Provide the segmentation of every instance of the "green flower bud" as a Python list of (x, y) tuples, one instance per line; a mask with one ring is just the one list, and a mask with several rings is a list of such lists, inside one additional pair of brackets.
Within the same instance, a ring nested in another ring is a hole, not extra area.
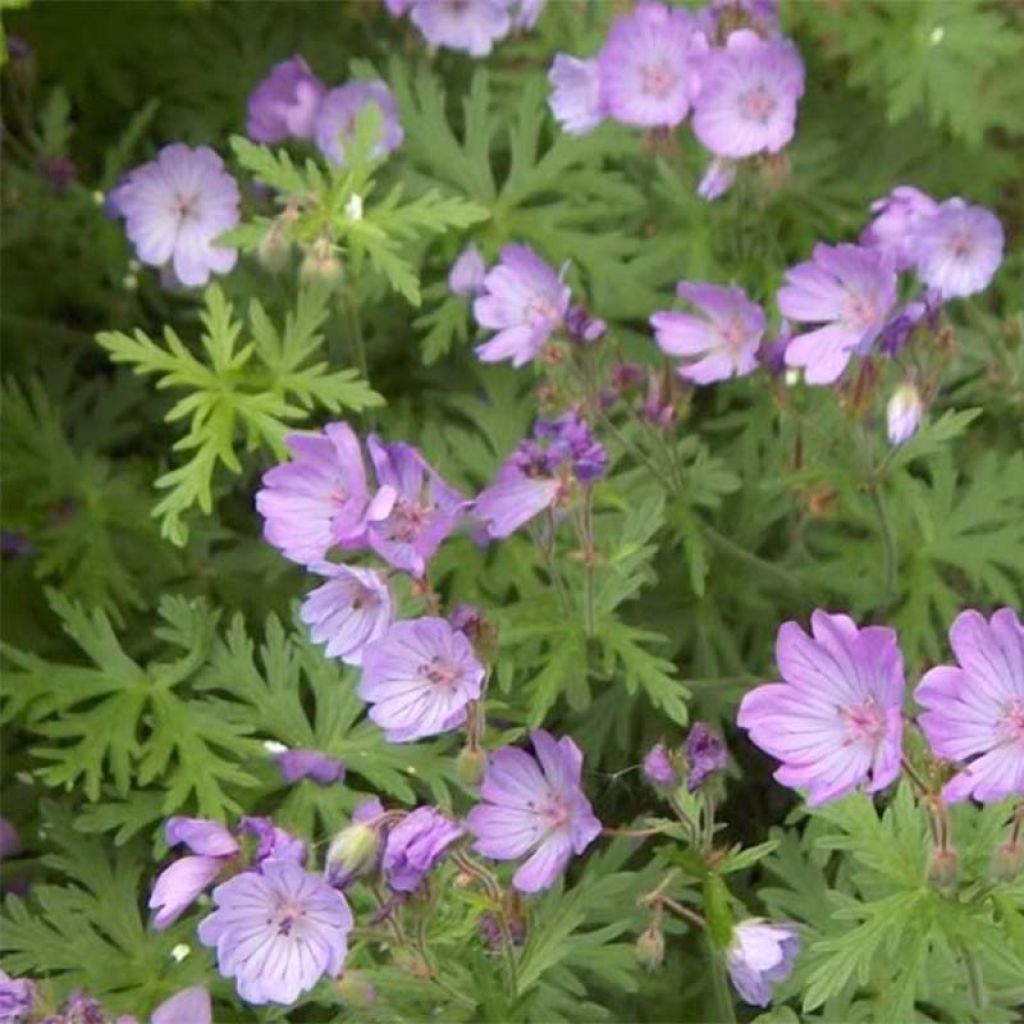
[(290, 244), (279, 224), (275, 222), (268, 229), (259, 243), (257, 252), (260, 262), (269, 272), (276, 273), (283, 269), (287, 261)]
[(997, 881), (1010, 882), (1016, 879), (1024, 868), (1024, 843), (1010, 839), (996, 848), (993, 863), (992, 872)]
[(312, 283), (321, 282), (331, 284), (338, 282), (344, 273), (340, 260), (335, 256), (330, 242), (325, 239), (318, 239), (309, 248), (303, 261), (300, 272), (300, 276), (304, 283)]
[(467, 785), (472, 786), (478, 785), (486, 772), (488, 761), (486, 751), (479, 747), (473, 748), (466, 746), (460, 751), (456, 763), (456, 770), (458, 778)]
[(368, 823), (355, 822), (334, 836), (328, 849), (326, 860), (326, 873), (328, 881), (336, 887), (343, 888), (355, 878), (372, 869), (378, 857), (380, 846), (380, 840), (377, 828)]
[(665, 950), (665, 943), (663, 931), (657, 923), (653, 923), (639, 935), (635, 945), (635, 951), (638, 962), (648, 971), (655, 971), (663, 964)]
[(357, 970), (347, 970), (333, 982), (335, 991), (340, 1000), (352, 1008), (365, 1009), (373, 1005), (376, 1000), (376, 989), (365, 973)]
[(928, 881), (940, 888), (950, 888), (956, 884), (959, 874), (959, 856), (956, 850), (952, 848), (935, 848), (932, 852), (928, 867)]

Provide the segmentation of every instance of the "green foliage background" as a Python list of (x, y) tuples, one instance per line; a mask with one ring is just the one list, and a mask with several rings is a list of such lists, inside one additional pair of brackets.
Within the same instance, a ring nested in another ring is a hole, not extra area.
[[(435, 582), (449, 598), (482, 604), (500, 627), (493, 743), (538, 723), (576, 736), (587, 755), (587, 787), (603, 822), (627, 825), (653, 804), (635, 766), (650, 743), (702, 718), (724, 730), (734, 756), (722, 818), (728, 843), (774, 842), (744, 866), (733, 891), (751, 907), (806, 924), (808, 953), (782, 995), (801, 995), (762, 1021), (1011, 1021), (1024, 999), (1024, 882), (982, 891), (1007, 808), (957, 811), (966, 881), (952, 894), (924, 884), (927, 839), (906, 787), (880, 812), (860, 796), (809, 816), (770, 780), (770, 766), (731, 725), (742, 692), (771, 674), (776, 626), (822, 606), (898, 627), (911, 679), (947, 654), (945, 631), (960, 608), (1022, 604), (1024, 564), (1024, 8), (1010, 0), (782, 0), (783, 19), (806, 60), (808, 88), (786, 167), (744, 174), (728, 199), (708, 206), (694, 195), (706, 159), (687, 130), (659, 146), (610, 123), (582, 139), (561, 135), (546, 108), (546, 71), (554, 52), (592, 53), (617, 5), (552, 0), (536, 31), (505, 43), (485, 62), (427, 50), (375, 3), (46, 2), (4, 12), (5, 30), (31, 42), (33, 67), (4, 67), (3, 266), (3, 519), (34, 551), (3, 562), (3, 805), (27, 843), (4, 877), (31, 879), (29, 899), (9, 898), (2, 940), (6, 970), (44, 975), (57, 994), (83, 984), (119, 1010), (141, 1012), (210, 972), (201, 950), (178, 963), (169, 950), (191, 937), (193, 919), (161, 935), (146, 930), (143, 908), (166, 814), (266, 812), (322, 842), (366, 793), (460, 805), (451, 738), (394, 748), (362, 717), (352, 671), (324, 660), (292, 623), (308, 580), (261, 542), (251, 495), (289, 428), (339, 418), (418, 444), (446, 478), (471, 493), (482, 487), (537, 414), (532, 373), (477, 362), (466, 301), (447, 295), (446, 270), (469, 237), (492, 258), (508, 240), (533, 244), (607, 320), (622, 355), (658, 366), (646, 320), (682, 278), (738, 282), (769, 308), (785, 268), (805, 258), (815, 241), (855, 239), (872, 200), (904, 182), (994, 208), (1008, 233), (1008, 257), (989, 291), (953, 306), (952, 322), (923, 367), (942, 374), (928, 424), (909, 445), (889, 454), (881, 410), (899, 374), (884, 366), (870, 405), (852, 414), (829, 389), (789, 389), (760, 375), (697, 392), (655, 472), (633, 457), (642, 432), (630, 421), (605, 434), (614, 464), (597, 513), (602, 558), (594, 585), (596, 630), (565, 610), (523, 535), (484, 552), (457, 538), (435, 560)], [(675, 925), (663, 971), (641, 975), (632, 946), (646, 919), (637, 902), (672, 858), (617, 838), (535, 907), (515, 993), (505, 996), (465, 925), (473, 896), (459, 893), (431, 919), (446, 983), (477, 1000), (472, 1011), (366, 948), (355, 955), (383, 995), (372, 1013), (311, 1001), (287, 1020), (443, 1019), (684, 1021), (710, 1019), (701, 940)], [(102, 197), (122, 173), (173, 140), (210, 144), (255, 178), (283, 187), (322, 189), (351, 253), (341, 294), (297, 286), (297, 265), (274, 275), (252, 255), (263, 229), (239, 233), (240, 268), (199, 298), (162, 290), (154, 273), (134, 266), (120, 226), (103, 215)], [(285, 161), (241, 140), (246, 95), (270, 65), (298, 51), (329, 84), (376, 69), (396, 91), (407, 138), (388, 164), (325, 181), (323, 166)], [(281, 787), (263, 741), (326, 749), (350, 766), (345, 787)], [(78, 178), (59, 194), (39, 169), (40, 159), (72, 158)], [(958, 958), (974, 950), (990, 997), (980, 1008)], [(225, 1019), (286, 1020), (275, 1011), (244, 1011), (221, 986)], [(367, 198), (360, 226), (343, 220), (353, 191)], [(583, 571), (567, 559), (566, 582), (575, 601)]]

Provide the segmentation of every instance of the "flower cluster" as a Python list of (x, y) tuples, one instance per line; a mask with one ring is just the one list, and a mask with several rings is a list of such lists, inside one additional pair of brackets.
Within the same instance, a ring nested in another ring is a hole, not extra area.
[(590, 131), (606, 118), (646, 128), (673, 129), (692, 112), (694, 135), (715, 157), (698, 190), (703, 198), (714, 199), (732, 186), (738, 159), (779, 152), (794, 137), (798, 102), (804, 91), (804, 67), (794, 43), (780, 35), (773, 4), (716, 2), (697, 13), (646, 1), (615, 20), (599, 53), (585, 61), (565, 54), (556, 55), (549, 76), (552, 87), (550, 107), (565, 131), (578, 135)]
[(467, 53), (474, 57), (486, 57), (495, 45), (515, 30), (531, 29), (536, 23), (547, 0), (383, 0), (388, 13), (397, 18), (408, 14), (411, 21), (429, 45)]
[[(737, 719), (756, 745), (782, 762), (774, 776), (781, 784), (806, 790), (810, 806), (834, 800), (862, 786), (872, 793), (889, 785), (900, 775), (903, 750), (905, 684), (903, 662), (895, 630), (878, 626), (859, 628), (848, 616), (815, 611), (809, 636), (797, 623), (786, 622), (777, 633), (776, 658), (783, 682), (762, 685), (744, 696)], [(957, 771), (941, 791), (950, 804), (971, 796), (982, 802), (994, 802), (1013, 794), (1024, 795), (1024, 629), (1016, 612), (1004, 607), (987, 620), (976, 610), (962, 611), (951, 628), (950, 641), (960, 667), (942, 666), (927, 671), (913, 694), (925, 711), (916, 719), (936, 757), (951, 763)]]

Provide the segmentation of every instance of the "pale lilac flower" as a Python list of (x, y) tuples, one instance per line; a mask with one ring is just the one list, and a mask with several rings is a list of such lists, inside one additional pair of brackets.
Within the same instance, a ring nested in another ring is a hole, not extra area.
[(923, 415), (923, 404), (920, 393), (912, 381), (905, 381), (893, 393), (886, 407), (888, 441), (894, 446), (902, 445), (916, 433)]
[(245, 816), (240, 819), (239, 828), (241, 832), (254, 838), (259, 842), (251, 858), (251, 867), (256, 870), (261, 870), (266, 862), (288, 860), (300, 865), (304, 864), (307, 852), (305, 842), (291, 833), (278, 827), (268, 818), (257, 816)]
[(372, 150), (373, 157), (381, 158), (396, 149), (404, 139), (404, 131), (399, 120), (397, 105), (393, 93), (382, 80), (355, 81), (331, 90), (323, 97), (317, 109), (313, 129), (316, 145), (325, 156), (339, 167), (346, 164), (345, 150), (354, 140), (357, 119), (368, 105), (376, 106), (380, 114), (379, 136)]
[(467, 503), (461, 494), (445, 482), (413, 446), (403, 443), (385, 443), (370, 434), (368, 448), (376, 473), (378, 490), (367, 509), (367, 540), (373, 550), (394, 567), (420, 578), (441, 544), (459, 524)]
[(0, 969), (0, 1024), (18, 1024), (27, 1020), (32, 1013), (36, 1002), (36, 992), (34, 984), (30, 980), (13, 978)]
[(912, 301), (900, 308), (884, 327), (879, 337), (879, 348), (888, 355), (896, 355), (902, 348), (918, 324), (927, 316), (933, 319), (940, 306), (933, 307), (923, 301)]
[(202, 986), (194, 986), (183, 990), (162, 1003), (153, 1012), (150, 1024), (213, 1024), (212, 1006), (209, 992)]
[(971, 797), (983, 803), (996, 802), (1010, 795), (1024, 796), (1024, 627), (1014, 609), (1001, 608), (987, 621), (977, 610), (962, 611), (950, 629), (950, 642), (960, 667), (942, 665), (926, 672), (915, 692), (915, 699), (927, 710), (916, 719), (936, 756), (965, 765), (943, 788), (943, 798), (951, 804)]
[(608, 115), (624, 123), (648, 127), (675, 127), (687, 116), (694, 87), (694, 56), (707, 47), (704, 35), (696, 31), (694, 17), (689, 12), (654, 2), (642, 2), (630, 12), (616, 19), (598, 56), (601, 104)]
[(477, 355), (483, 362), (494, 362), (511, 359), (514, 366), (519, 367), (535, 358), (545, 343), (562, 324), (569, 306), (570, 290), (558, 274), (527, 245), (514, 244), (505, 246), (501, 251), (499, 263), (489, 271), (484, 280), (484, 291), (474, 302), (474, 314), (479, 326), (498, 332), (492, 339), (476, 348)]
[(254, 141), (271, 144), (282, 142), (289, 138), (312, 138), (313, 122), (320, 102), (326, 91), (325, 86), (318, 80), (302, 57), (297, 55), (275, 65), (267, 76), (258, 84), (249, 97), (247, 133)]
[(482, 290), (484, 281), (487, 271), (485, 262), (479, 250), (475, 245), (471, 244), (462, 251), (452, 266), (448, 278), (448, 287), (450, 292), (455, 295), (468, 298), (476, 296)]
[(687, 788), (691, 793), (696, 791), (708, 777), (723, 770), (727, 763), (727, 750), (721, 738), (705, 723), (697, 722), (693, 726), (687, 737), (684, 750), (688, 770), (686, 782)]
[(390, 887), (397, 892), (413, 892), (422, 880), (440, 861), (448, 849), (464, 832), (460, 826), (432, 807), (422, 807), (413, 811), (391, 829), (386, 842), (382, 862), (384, 874)]
[(351, 567), (339, 563), (319, 562), (309, 567), (328, 581), (310, 592), (300, 608), (300, 618), (310, 629), (310, 636), (314, 643), (325, 645), (325, 655), (330, 658), (339, 658), (349, 665), (360, 665), (364, 646), (384, 634), (393, 619), (393, 606), (386, 578), (376, 570)]
[(597, 58), (579, 59), (559, 52), (555, 57), (548, 76), (552, 89), (548, 103), (553, 115), (566, 133), (573, 135), (582, 135), (592, 130), (604, 119)]
[(681, 282), (677, 287), (677, 293), (701, 312), (701, 316), (671, 311), (655, 313), (650, 319), (658, 345), (666, 354), (687, 359), (678, 368), (679, 375), (698, 384), (705, 384), (751, 373), (757, 366), (757, 353), (766, 323), (765, 315), (760, 306), (750, 300), (742, 289), (709, 284)]
[(400, 18), (406, 14), (417, 0), (383, 0), (384, 5), (389, 14), (393, 18)]
[(566, 334), (570, 340), (580, 345), (592, 345), (601, 339), (607, 331), (607, 322), (595, 316), (582, 304), (574, 304), (568, 311), (565, 317), (564, 323)]
[(860, 244), (880, 251), (898, 272), (906, 270), (913, 266), (915, 261), (913, 243), (916, 233), (923, 223), (937, 211), (939, 205), (927, 194), (912, 186), (898, 186), (887, 196), (872, 203), (871, 210), (876, 215), (860, 236)]
[(365, 469), (358, 439), (347, 423), (330, 423), (319, 434), (293, 433), (284, 438), (294, 457), (292, 461), (272, 468), (263, 475), (263, 488), (256, 494), (256, 508), (264, 519), (264, 538), (291, 560), (304, 565), (319, 563), (333, 546), (361, 547), (366, 539), (365, 515), (367, 502)]
[(222, 159), (206, 145), (194, 148), (176, 142), (163, 148), (155, 159), (129, 172), (110, 194), (110, 207), (125, 220), (126, 232), (141, 262), (158, 268), (170, 264), (177, 279), (184, 285), (192, 287), (206, 284), (211, 273), (225, 274), (236, 265), (236, 249), (214, 246), (215, 239), (239, 223), (239, 190), (233, 177), (225, 171)]
[(798, 101), (804, 92), (804, 69), (798, 50), (790, 40), (781, 37), (766, 41), (747, 28), (730, 34), (725, 48), (711, 50), (699, 63), (700, 87), (694, 100), (693, 128), (698, 140), (716, 156), (737, 159), (763, 152), (776, 153), (792, 139), (795, 129)]
[(413, 0), (411, 20), (430, 45), (466, 52), (475, 57), (488, 56), (495, 42), (505, 38), (512, 26), (510, 12), (511, 0)]
[(530, 733), (536, 757), (516, 748), (502, 748), (492, 755), (479, 791), (485, 802), (473, 807), (466, 822), (476, 837), (474, 848), (481, 855), (499, 860), (512, 860), (531, 854), (513, 876), (513, 885), (522, 892), (534, 892), (550, 887), (565, 870), (573, 853), (580, 854), (600, 835), (601, 827), (582, 789), (582, 754), (570, 737), (557, 741), (546, 731), (538, 729)]
[(847, 244), (832, 246), (817, 244), (812, 259), (787, 271), (786, 284), (778, 291), (778, 306), (784, 317), (800, 323), (822, 324), (816, 330), (794, 336), (785, 352), (788, 367), (804, 367), (806, 380), (812, 384), (830, 384), (840, 376), (854, 353), (865, 354), (883, 329), (896, 300), (896, 273), (877, 251)]
[(212, 820), (197, 818), (171, 817), (166, 823), (164, 836), (169, 846), (184, 843), (194, 855), (179, 858), (162, 871), (156, 880), (148, 904), (149, 908), (156, 911), (152, 923), (155, 929), (162, 930), (173, 924), (220, 873), (225, 866), (240, 850), (237, 840), (225, 826)]
[(648, 782), (656, 786), (676, 787), (679, 782), (679, 775), (670, 753), (663, 742), (659, 742), (650, 749), (643, 759), (642, 766), (643, 773)]
[(290, 749), (277, 754), (276, 758), (284, 783), (292, 783), (305, 779), (309, 779), (321, 785), (329, 785), (342, 780), (345, 774), (345, 766), (342, 760), (313, 749)]
[(760, 918), (749, 918), (735, 925), (726, 955), (727, 968), (731, 979), (742, 999), (749, 1004), (764, 1007), (770, 1005), (774, 987), (788, 978), (791, 973), (801, 945), (799, 936), (791, 925), (770, 923)]
[(359, 695), (372, 704), (369, 717), (385, 730), (389, 742), (406, 742), (449, 731), (465, 722), (467, 705), (480, 697), (485, 671), (466, 636), (440, 618), (426, 617), (395, 623), (383, 637), (369, 645), (364, 652), (362, 677), (358, 689)]
[(808, 636), (795, 621), (782, 624), (776, 641), (776, 659), (784, 682), (760, 685), (742, 699), (737, 724), (749, 731), (752, 742), (784, 763), (775, 771), (775, 779), (785, 786), (808, 789), (807, 804), (815, 806), (845, 795), (866, 782), (869, 793), (882, 789), (899, 776), (902, 744), (903, 662), (895, 631), (882, 627), (858, 628), (850, 617), (817, 610), (811, 620), (813, 636)]
[(738, 164), (734, 161), (716, 157), (708, 166), (698, 185), (697, 193), (700, 198), (706, 201), (713, 201), (726, 194), (732, 187), (736, 179)]
[(264, 864), (262, 873), (243, 872), (216, 888), (212, 895), (217, 909), (200, 923), (197, 934), (204, 945), (216, 948), (218, 968), (222, 976), (235, 978), (238, 995), (253, 1004), (291, 1004), (325, 975), (332, 978), (341, 972), (347, 951), (347, 938), (354, 922), (344, 896), (320, 878), (291, 861), (269, 861)]
[(982, 207), (968, 205), (958, 197), (941, 202), (936, 212), (921, 223), (913, 236), (912, 249), (917, 272), (921, 280), (943, 300), (975, 294), (988, 286), (1002, 262), (1004, 242), (1004, 233), (998, 218)]
[(519, 0), (513, 7), (512, 20), (512, 28), (522, 30), (528, 30), (534, 28), (548, 0)]
[(378, 798), (374, 797), (361, 802), (353, 814), (350, 824), (335, 834), (329, 846), (325, 861), (325, 877), (331, 885), (343, 889), (358, 877), (368, 872), (376, 865), (380, 852), (381, 831), (385, 810)]

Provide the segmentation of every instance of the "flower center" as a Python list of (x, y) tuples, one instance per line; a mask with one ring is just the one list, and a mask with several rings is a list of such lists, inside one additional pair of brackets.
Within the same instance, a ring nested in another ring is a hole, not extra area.
[(870, 297), (862, 295), (848, 294), (843, 319), (850, 328), (861, 331), (867, 330), (877, 318), (877, 307), (875, 303)]
[(176, 193), (174, 199), (174, 211), (182, 222), (198, 218), (199, 196), (196, 194)]
[(546, 298), (537, 296), (530, 299), (527, 304), (524, 313), (525, 320), (531, 326), (538, 326), (558, 319), (558, 313), (553, 303)]
[(444, 687), (450, 687), (460, 678), (461, 674), (459, 666), (449, 659), (435, 654), (430, 661), (419, 666), (419, 673), (433, 684)]
[(967, 261), (972, 257), (974, 247), (970, 237), (962, 233), (957, 233), (951, 240), (951, 247), (954, 258), (963, 261)]
[(1020, 744), (1024, 745), (1024, 698), (1014, 698), (1006, 705), (1001, 725), (1007, 742)]
[(332, 489), (329, 495), (329, 501), (339, 509), (345, 505), (348, 500), (348, 496), (347, 492), (340, 484), (336, 484)]
[(747, 336), (742, 321), (737, 317), (733, 317), (719, 327), (719, 335), (724, 346), (733, 353), (738, 354), (746, 344)]
[(640, 70), (641, 90), (645, 95), (652, 96), (658, 99), (665, 99), (676, 87), (679, 81), (679, 75), (667, 62), (660, 62), (655, 64), (642, 66)]
[(406, 543), (414, 541), (422, 531), (431, 511), (431, 508), (405, 498), (399, 498), (392, 511), (390, 529), (392, 539)]
[(288, 902), (278, 905), (272, 917), (267, 918), (267, 925), (275, 925), (279, 935), (288, 936), (297, 920), (301, 920), (306, 912), (304, 907)]
[(740, 95), (739, 106), (741, 115), (747, 120), (754, 121), (763, 125), (767, 123), (777, 106), (776, 99), (762, 83)]
[(867, 741), (874, 745), (884, 738), (886, 731), (886, 716), (873, 698), (869, 698), (861, 704), (839, 708), (839, 714), (847, 728), (848, 736), (845, 745)]

